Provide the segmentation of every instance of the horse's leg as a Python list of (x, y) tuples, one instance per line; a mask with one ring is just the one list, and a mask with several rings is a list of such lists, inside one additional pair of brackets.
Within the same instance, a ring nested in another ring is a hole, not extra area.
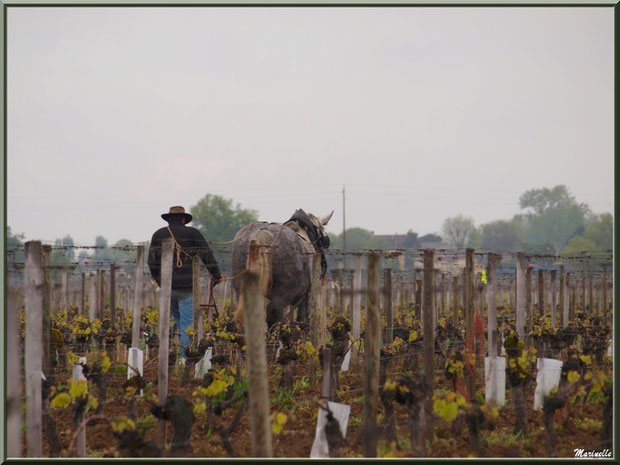
[(269, 303), (266, 310), (266, 315), (268, 328), (271, 328), (275, 324), (282, 321), (284, 305), (276, 299), (272, 299)]
[(309, 300), (306, 296), (300, 303), (298, 307), (297, 320), (300, 323), (304, 324), (308, 324), (309, 322)]
[[(284, 308), (286, 307), (285, 303), (277, 299), (271, 299), (266, 308), (267, 331), (271, 332), (275, 324), (283, 322), (283, 318)], [(279, 340), (267, 344), (267, 356), (268, 364), (275, 360), (274, 359), (277, 353), (277, 348), (280, 344)]]

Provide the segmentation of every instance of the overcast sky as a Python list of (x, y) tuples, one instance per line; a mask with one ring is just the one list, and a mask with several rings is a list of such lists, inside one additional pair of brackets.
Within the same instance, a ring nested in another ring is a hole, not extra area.
[(31, 239), (52, 241), (70, 234), (78, 245), (92, 245), (101, 234), (112, 244), (123, 237), (134, 242), (148, 241), (154, 230), (165, 225), (159, 215), (178, 203), (188, 209), (210, 192), (260, 212), (260, 220), (283, 222), (298, 208), (320, 215), (336, 210), (327, 230), (340, 234), (343, 220), (342, 189), (346, 186), (346, 225), (367, 228), (379, 234), (440, 232), (443, 219), (460, 213), (474, 218), (477, 225), (519, 214), (518, 198), (525, 190), (565, 184), (579, 201), (587, 203), (596, 214), (613, 210), (613, 8), (9, 8), (7, 15), (8, 88), (7, 217), (12, 230)]

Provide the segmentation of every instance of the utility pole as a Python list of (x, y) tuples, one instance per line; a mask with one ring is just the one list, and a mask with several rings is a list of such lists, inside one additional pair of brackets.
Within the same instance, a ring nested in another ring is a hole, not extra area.
[(345, 203), (345, 185), (343, 185), (342, 195), (343, 201), (343, 268), (347, 269), (346, 268), (346, 257), (347, 259), (346, 252), (346, 224)]

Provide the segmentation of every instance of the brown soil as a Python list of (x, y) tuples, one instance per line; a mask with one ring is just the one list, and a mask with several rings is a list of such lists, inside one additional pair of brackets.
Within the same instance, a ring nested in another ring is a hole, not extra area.
[[(281, 433), (273, 436), (273, 452), (275, 457), (309, 457), (314, 438), (321, 382), (320, 372), (313, 383), (294, 392), (292, 409), (272, 402), (272, 412), (278, 409), (289, 416)], [(486, 446), (486, 457), (545, 457), (545, 432), (541, 413), (532, 410), (535, 382), (528, 387), (528, 430), (526, 435), (518, 437), (511, 434), (515, 415), (509, 389), (507, 393), (506, 406), (501, 408), (494, 432), (482, 431), (481, 436)], [(571, 404), (570, 402), (556, 413), (557, 445), (557, 457), (574, 457), (574, 448), (589, 450), (598, 449), (600, 440), (600, 426), (583, 420), (589, 419), (601, 422), (604, 403)], [(118, 457), (117, 441), (108, 422), (120, 420), (128, 415), (128, 401), (121, 387), (126, 380), (126, 372), (114, 375), (115, 363), (109, 374), (107, 401), (101, 410), (108, 421), (99, 421), (87, 428), (87, 456), (92, 457)], [(335, 401), (351, 405), (351, 413), (347, 429), (347, 443), (342, 457), (363, 457), (363, 449), (360, 440), (363, 412), (363, 400), (362, 373), (352, 367), (349, 372), (340, 374), (340, 388)], [(220, 417), (216, 417), (216, 430), (210, 433), (204, 430), (205, 418), (197, 418), (193, 425), (189, 457), (229, 457), (217, 432), (230, 424), (237, 408), (226, 410)], [(475, 457), (464, 422), (458, 434), (453, 435), (451, 425), (438, 417), (435, 421), (434, 438), (427, 451), (429, 457)], [(400, 445), (387, 445), (381, 426), (383, 422), (383, 408), (379, 402), (379, 416), (380, 434), (378, 440), (378, 456), (408, 457), (409, 427), (406, 407), (396, 404), (397, 435)], [(231, 444), (237, 457), (251, 457), (249, 416), (246, 410), (241, 422), (231, 435)], [(71, 408), (52, 409), (65, 455), (73, 434), (73, 426)], [(147, 440), (157, 441), (157, 420), (150, 416), (148, 403), (142, 398), (135, 402), (139, 424), (150, 423), (145, 435)], [(169, 394), (183, 395), (191, 401), (198, 380), (181, 387), (175, 371), (171, 371)], [(157, 360), (152, 358), (145, 362), (145, 379), (153, 384), (145, 390), (152, 395), (157, 394)], [(309, 364), (299, 362), (294, 378), (309, 377)], [(271, 377), (271, 396), (277, 394), (278, 367)], [(438, 373), (438, 388), (451, 388)], [(67, 381), (72, 374), (66, 368), (58, 378)], [(49, 456), (49, 444), (44, 437), (43, 454)], [(477, 380), (478, 389), (483, 393), (483, 381), (481, 373)]]

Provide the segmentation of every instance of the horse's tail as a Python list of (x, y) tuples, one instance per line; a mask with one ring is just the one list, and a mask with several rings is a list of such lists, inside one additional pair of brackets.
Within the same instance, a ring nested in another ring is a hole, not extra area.
[[(262, 295), (266, 298), (268, 292), (272, 281), (272, 257), (270, 248), (274, 241), (274, 237), (267, 229), (260, 229), (250, 238), (248, 254), (245, 271), (258, 273), (260, 277), (260, 287)], [(233, 320), (239, 324), (243, 325), (244, 301), (244, 294), (241, 285), (241, 290), (237, 306), (234, 313)]]

